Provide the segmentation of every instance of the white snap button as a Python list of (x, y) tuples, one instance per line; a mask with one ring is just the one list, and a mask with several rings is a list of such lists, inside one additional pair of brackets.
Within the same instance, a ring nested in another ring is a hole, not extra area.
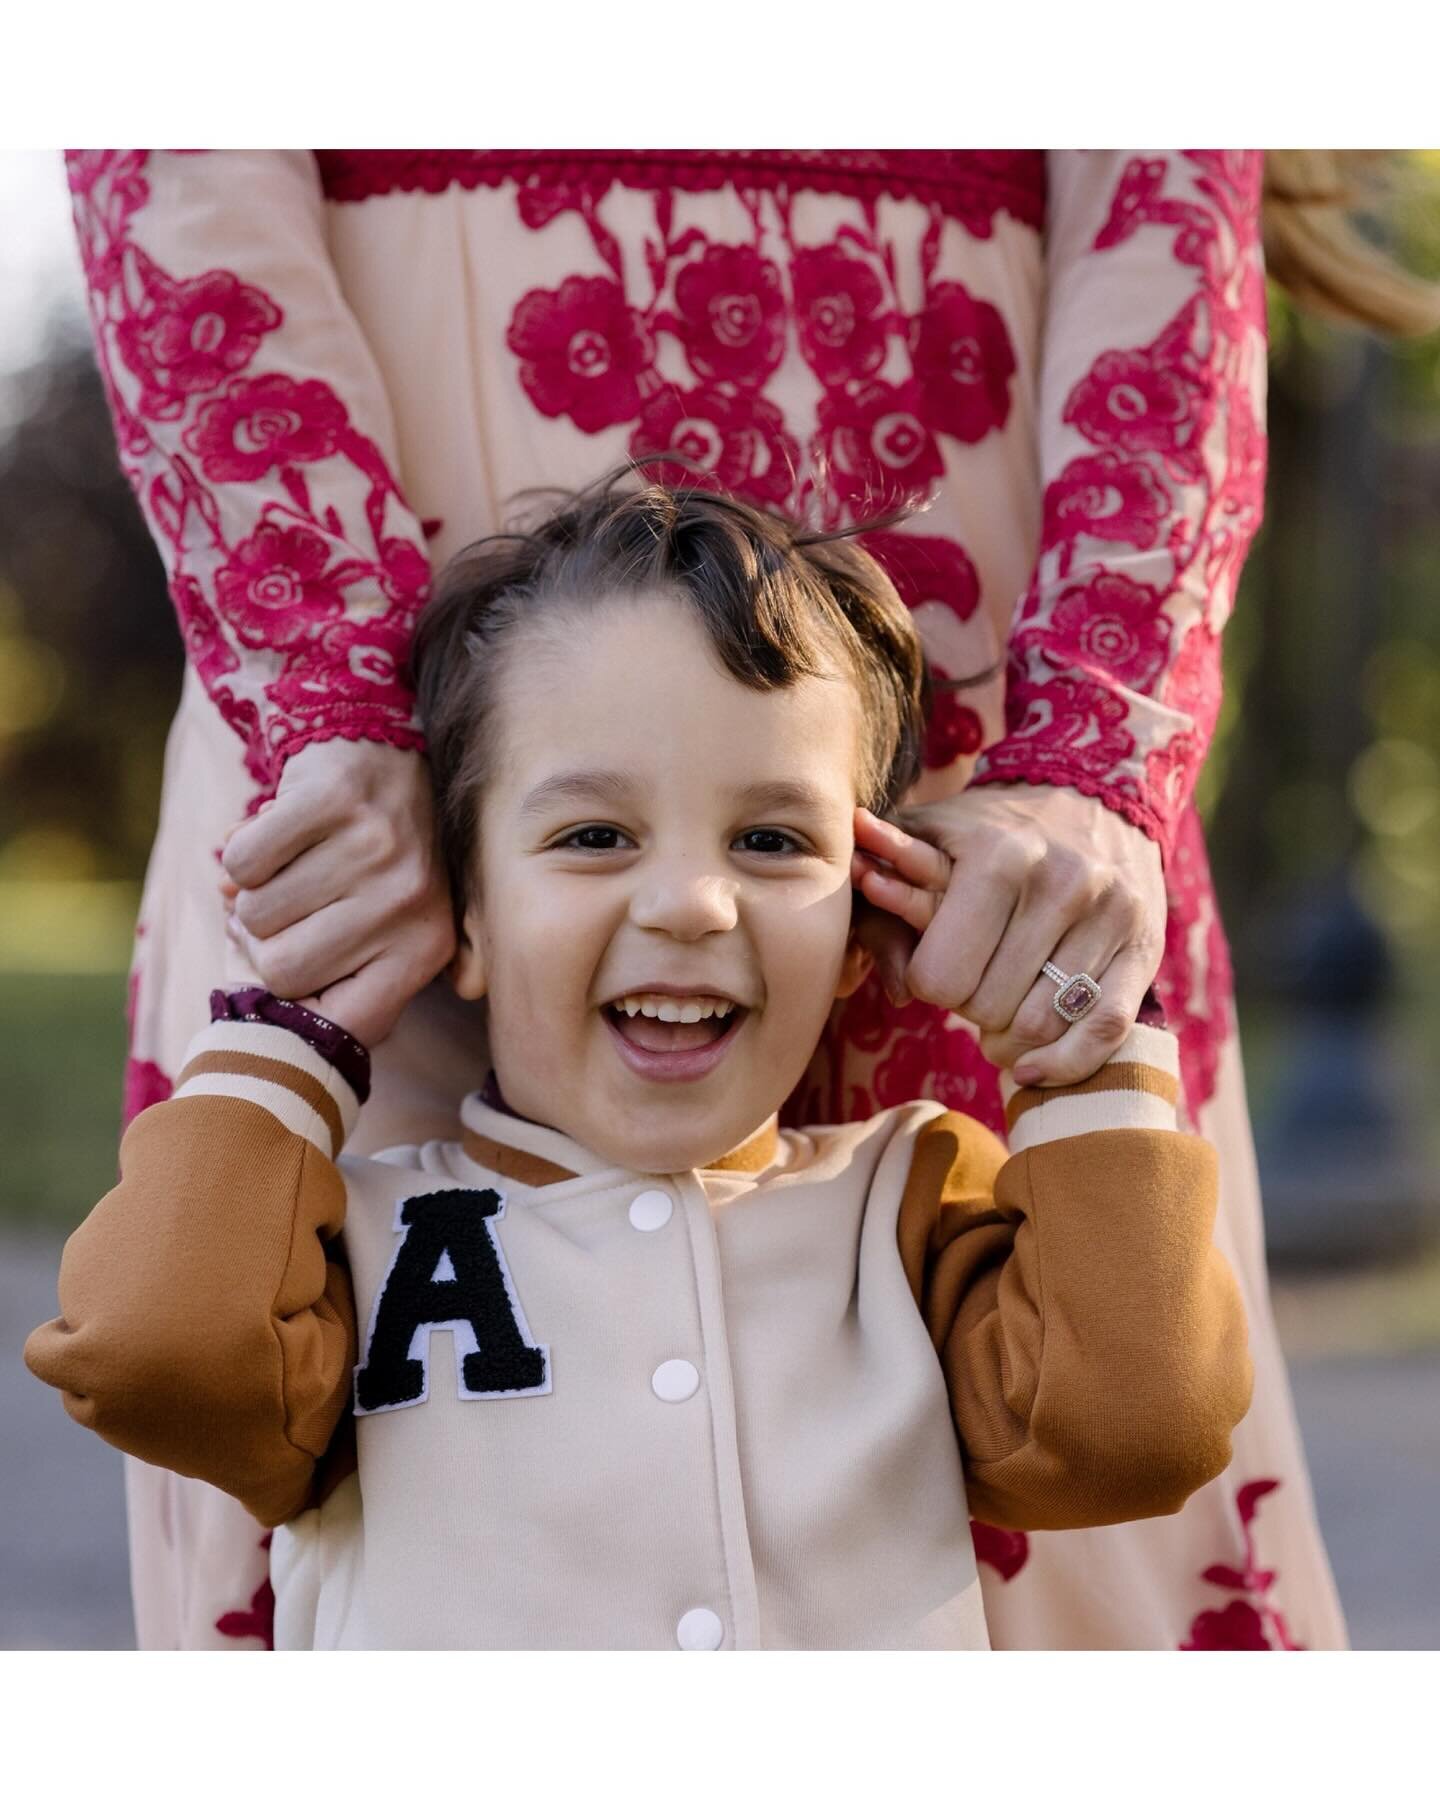
[(685, 1359), (670, 1359), (658, 1366), (652, 1376), (652, 1388), (657, 1397), (666, 1402), (681, 1402), (693, 1396), (700, 1384), (700, 1375), (695, 1365)]
[(682, 1650), (717, 1650), (724, 1640), (724, 1626), (719, 1616), (709, 1608), (690, 1609), (678, 1621), (676, 1632), (677, 1643)]
[(629, 1221), (637, 1231), (650, 1232), (661, 1228), (671, 1219), (673, 1208), (671, 1197), (663, 1191), (651, 1190), (640, 1193), (632, 1201), (629, 1208)]

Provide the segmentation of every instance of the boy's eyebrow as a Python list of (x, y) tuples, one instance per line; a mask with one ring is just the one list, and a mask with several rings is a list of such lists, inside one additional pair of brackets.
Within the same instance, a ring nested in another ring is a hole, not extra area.
[(525, 796), (520, 808), (522, 814), (542, 811), (549, 806), (561, 801), (585, 801), (603, 804), (619, 805), (632, 796), (633, 786), (629, 778), (619, 773), (605, 770), (588, 771), (566, 771), (550, 777), (540, 783)]
[(824, 811), (827, 805), (827, 797), (814, 785), (800, 780), (778, 779), (751, 784), (737, 792), (737, 799), (743, 808), (764, 811), (780, 811), (795, 810)]
[[(619, 806), (633, 798), (634, 786), (630, 778), (618, 772), (603, 770), (564, 771), (542, 781), (526, 795), (520, 806), (521, 815), (540, 812), (555, 804), (580, 802)], [(816, 786), (803, 780), (775, 779), (749, 784), (735, 792), (736, 803), (745, 811), (825, 811), (827, 798)]]

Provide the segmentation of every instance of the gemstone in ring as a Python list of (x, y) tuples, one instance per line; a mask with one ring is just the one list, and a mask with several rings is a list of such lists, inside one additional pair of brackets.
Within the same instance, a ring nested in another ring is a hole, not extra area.
[(1101, 986), (1088, 975), (1082, 973), (1072, 976), (1067, 975), (1048, 960), (1043, 966), (1042, 973), (1058, 984), (1052, 1002), (1054, 1009), (1069, 1025), (1077, 1022), (1090, 1012), (1101, 997)]

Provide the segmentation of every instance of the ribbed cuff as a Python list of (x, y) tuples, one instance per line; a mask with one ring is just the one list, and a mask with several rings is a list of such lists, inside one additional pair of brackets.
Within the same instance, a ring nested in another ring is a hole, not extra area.
[(1089, 1079), (1061, 1088), (1018, 1087), (1007, 1072), (1001, 1074), (1001, 1090), (1005, 1105), (1009, 1144), (1012, 1152), (1096, 1130), (1123, 1129), (1176, 1130), (1179, 1087), (1178, 1042), (1168, 1031), (1137, 1023), (1116, 1053)]

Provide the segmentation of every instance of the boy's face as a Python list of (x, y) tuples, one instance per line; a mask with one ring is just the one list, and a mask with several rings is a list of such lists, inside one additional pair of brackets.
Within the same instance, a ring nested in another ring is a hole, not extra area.
[[(494, 720), (497, 755), (481, 808), (480, 866), (453, 978), (465, 996), (489, 995), (491, 1050), (507, 1103), (619, 1164), (654, 1173), (704, 1165), (736, 1146), (773, 1115), (805, 1070), (836, 993), (850, 993), (865, 973), (865, 953), (851, 942), (851, 858), (860, 726), (858, 698), (848, 680), (806, 678), (788, 689), (754, 692), (725, 672), (689, 606), (675, 598), (646, 596), (553, 615), (508, 652)], [(679, 1020), (646, 1016), (662, 1008)]]

